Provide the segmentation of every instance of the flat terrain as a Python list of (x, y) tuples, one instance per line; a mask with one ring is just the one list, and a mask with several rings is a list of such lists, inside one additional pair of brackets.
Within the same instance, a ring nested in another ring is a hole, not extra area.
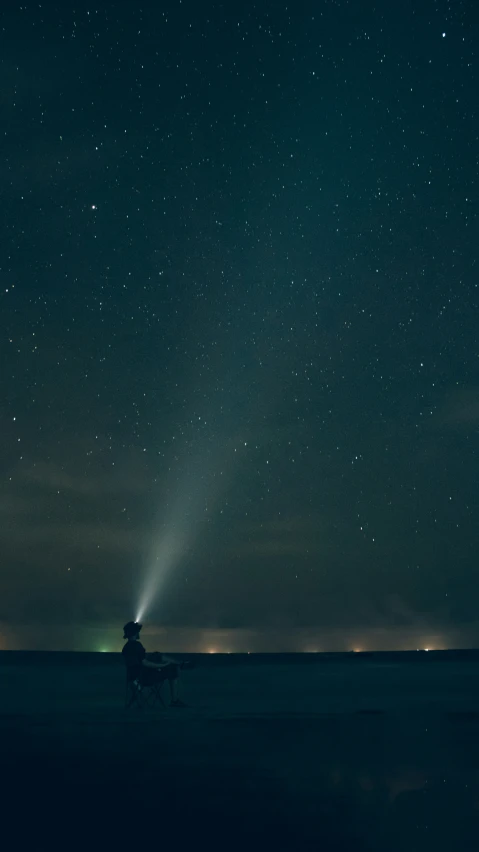
[(409, 851), (479, 850), (479, 664), (475, 662), (387, 662), (267, 663), (199, 660), (195, 669), (183, 673), (183, 696), (190, 706), (182, 710), (124, 710), (124, 673), (119, 659), (110, 654), (100, 665), (69, 657), (67, 664), (21, 661), (3, 654), (0, 663), (0, 733), (2, 781), (3, 841), (12, 834), (18, 849), (26, 842), (41, 847), (129, 848), (131, 843), (181, 849), (405, 850)]

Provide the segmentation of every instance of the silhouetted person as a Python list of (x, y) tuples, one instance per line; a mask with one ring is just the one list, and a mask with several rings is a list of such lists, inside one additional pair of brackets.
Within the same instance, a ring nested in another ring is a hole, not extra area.
[(158, 655), (158, 663), (146, 659), (146, 653), (145, 649), (139, 640), (139, 636), (142, 625), (137, 622), (130, 621), (124, 627), (124, 639), (128, 640), (124, 646), (122, 652), (127, 668), (127, 678), (139, 688), (157, 683), (162, 683), (167, 680), (170, 688), (171, 706), (176, 707), (181, 707), (185, 706), (178, 696), (178, 687), (180, 664), (164, 655)]

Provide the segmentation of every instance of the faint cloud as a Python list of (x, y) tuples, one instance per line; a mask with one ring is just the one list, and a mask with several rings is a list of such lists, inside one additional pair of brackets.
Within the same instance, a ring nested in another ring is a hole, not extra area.
[(454, 390), (446, 398), (443, 405), (438, 414), (438, 423), (442, 426), (452, 428), (464, 429), (479, 426), (479, 386), (472, 386), (472, 387)]
[(284, 556), (295, 557), (311, 553), (312, 545), (306, 541), (265, 539), (266, 540), (254, 540), (237, 545), (233, 548), (234, 554), (248, 557), (253, 556)]
[(0, 518), (5, 520), (14, 516), (23, 516), (31, 513), (32, 507), (32, 501), (28, 498), (14, 494), (0, 493)]
[[(104, 491), (105, 483), (100, 481), (98, 477), (89, 477), (84, 474), (72, 474), (67, 472), (62, 468), (52, 463), (40, 462), (22, 470), (22, 477), (27, 482), (35, 484), (47, 490), (58, 491), (66, 491), (81, 495), (88, 496), (95, 495)], [(106, 490), (111, 490), (111, 482), (110, 487)]]
[(54, 491), (64, 491), (81, 496), (89, 497), (107, 494), (116, 494), (120, 491), (139, 492), (145, 491), (146, 483), (145, 478), (131, 471), (126, 477), (120, 468), (118, 472), (110, 473), (69, 472), (64, 467), (48, 462), (38, 462), (21, 470), (21, 478), (28, 483), (33, 483), (47, 490)]
[(107, 553), (117, 556), (140, 552), (145, 543), (146, 533), (140, 513), (131, 509), (142, 505), (141, 499), (147, 492), (148, 482), (141, 470), (135, 470), (129, 465), (111, 472), (97, 468), (90, 471), (67, 470), (67, 466), (50, 462), (38, 462), (27, 466), (19, 465), (12, 473), (9, 481), (0, 488), (0, 540), (4, 548), (8, 548), (19, 558), (28, 553), (28, 561), (43, 561), (46, 551), (75, 553), (81, 556)]
[(233, 548), (235, 554), (246, 556), (262, 555), (295, 557), (310, 554), (316, 545), (318, 535), (325, 527), (325, 518), (304, 518), (297, 516), (283, 519), (278, 518), (268, 522), (255, 522), (245, 525), (240, 543), (236, 543)]
[(69, 549), (73, 550), (77, 553), (90, 553), (94, 550), (111, 553), (140, 552), (144, 542), (143, 533), (136, 528), (131, 530), (115, 524), (93, 523), (64, 523), (56, 521), (47, 523), (35, 523), (25, 527), (11, 526), (3, 530), (2, 539), (16, 545), (36, 546), (49, 544), (56, 549), (61, 548), (63, 552)]
[(270, 521), (260, 522), (252, 522), (244, 527), (245, 534), (260, 535), (282, 535), (309, 534), (318, 531), (324, 524), (324, 519), (318, 517), (312, 518), (297, 516), (283, 518), (279, 517)]

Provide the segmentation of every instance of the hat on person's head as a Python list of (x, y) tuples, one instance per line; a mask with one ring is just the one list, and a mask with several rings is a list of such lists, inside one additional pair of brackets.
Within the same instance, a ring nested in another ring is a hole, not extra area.
[(124, 629), (124, 634), (123, 638), (128, 639), (132, 636), (136, 634), (141, 630), (142, 626), (140, 623), (131, 621), (124, 625), (123, 631)]

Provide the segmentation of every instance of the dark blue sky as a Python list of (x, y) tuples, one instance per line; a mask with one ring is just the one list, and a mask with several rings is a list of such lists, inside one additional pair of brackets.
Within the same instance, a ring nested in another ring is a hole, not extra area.
[(0, 166), (2, 205), (0, 399), (2, 438), (0, 450), (0, 617), (6, 624), (79, 625), (123, 624), (135, 612), (146, 589), (154, 589), (144, 619), (172, 627), (281, 630), (391, 629), (424, 624), (435, 631), (464, 630), (475, 620), (477, 591), (479, 371), (478, 354), (478, 8), (472, 2), (329, 3), (233, 5), (176, 1), (139, 8), (133, 3), (12, 7), (3, 13), (0, 56), (3, 153)]

